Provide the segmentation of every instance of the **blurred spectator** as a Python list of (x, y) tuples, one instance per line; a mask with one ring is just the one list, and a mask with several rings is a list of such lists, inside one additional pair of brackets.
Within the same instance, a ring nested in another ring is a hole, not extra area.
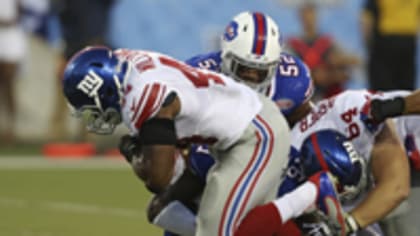
[(366, 0), (362, 14), (362, 28), (367, 45), (368, 51), (368, 73), (371, 90), (385, 90), (401, 89), (410, 90), (414, 89), (415, 85), (416, 67), (415, 69), (417, 45), (417, 34), (419, 26), (419, 22), (420, 0)]
[(317, 14), (316, 6), (312, 3), (304, 3), (299, 9), (299, 16), (303, 31), (302, 35), (290, 38), (287, 43), (290, 50), (296, 55), (303, 59), (310, 69), (314, 80), (314, 84), (316, 88), (315, 95), (315, 99), (320, 99), (332, 96), (342, 91), (344, 84), (350, 77), (349, 67), (359, 64), (359, 59), (352, 55), (343, 52), (336, 44), (331, 36), (318, 31)]
[[(67, 104), (62, 94), (62, 88), (61, 81), (65, 66), (72, 55), (87, 45), (108, 45), (106, 38), (109, 22), (110, 10), (115, 0), (56, 0), (53, 3), (59, 17), (64, 47), (62, 54), (58, 58), (56, 100), (51, 122), (51, 138), (56, 139), (62, 139), (67, 137), (66, 120), (68, 116), (68, 109)], [(84, 127), (80, 127), (79, 135), (78, 139), (84, 139), (86, 135)]]
[[(38, 35), (42, 32), (38, 32), (45, 27), (47, 23), (46, 20), (49, 15), (50, 7), (50, 0), (20, 0), (21, 6), (21, 15), (20, 22), (25, 31), (32, 34)], [(41, 35), (43, 39), (46, 36)]]
[(3, 118), (3, 123), (0, 122), (0, 143), (11, 143), (15, 141), (15, 131), (16, 111), (15, 78), (18, 72), (19, 66), (24, 58), (26, 49), (26, 41), (24, 31), (19, 23), (20, 15), (20, 0), (2, 0), (0, 10), (0, 118)]

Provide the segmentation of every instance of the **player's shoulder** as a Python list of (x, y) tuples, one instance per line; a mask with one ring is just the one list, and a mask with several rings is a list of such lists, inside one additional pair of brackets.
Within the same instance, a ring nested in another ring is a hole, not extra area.
[(346, 90), (340, 93), (334, 97), (336, 101), (345, 101), (349, 102), (356, 103), (359, 101), (365, 101), (366, 99), (370, 99), (375, 96), (378, 96), (378, 94), (369, 90), (363, 89), (358, 90), (354, 90), (350, 89), (352, 90)]
[(204, 54), (200, 54), (192, 57), (186, 60), (185, 63), (191, 66), (199, 68), (204, 69), (215, 71), (219, 71), (222, 60), (221, 57), (221, 51), (214, 51), (216, 52), (212, 52)]
[(304, 66), (305, 64), (302, 59), (301, 59), (297, 56), (287, 52), (283, 52), (280, 54), (279, 63), (279, 64), (290, 63), (294, 63), (298, 65), (299, 66)]
[(280, 56), (279, 64), (274, 78), (271, 86), (271, 90), (269, 95), (273, 100), (277, 102), (281, 102), (281, 104), (277, 104), (281, 107), (283, 113), (287, 115), (291, 112), (297, 107), (306, 101), (312, 96), (313, 92), (313, 85), (311, 77), (310, 72), (307, 67), (302, 60), (295, 56), (283, 52)]

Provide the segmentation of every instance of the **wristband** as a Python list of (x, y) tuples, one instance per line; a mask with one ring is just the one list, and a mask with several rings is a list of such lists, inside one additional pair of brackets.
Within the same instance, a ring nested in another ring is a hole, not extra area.
[(405, 101), (403, 97), (394, 97), (396, 98), (385, 100), (378, 100), (376, 99), (372, 100), (371, 105), (371, 114), (374, 120), (380, 122), (384, 121), (386, 118), (390, 118), (401, 115), (403, 112), (405, 108)]

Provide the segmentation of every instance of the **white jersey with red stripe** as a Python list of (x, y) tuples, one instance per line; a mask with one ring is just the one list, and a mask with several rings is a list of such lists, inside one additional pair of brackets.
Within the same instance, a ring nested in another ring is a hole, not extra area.
[(257, 94), (249, 88), (224, 75), (191, 67), (166, 55), (153, 52), (120, 49), (116, 52), (119, 57), (130, 62), (130, 71), (124, 83), (123, 120), (133, 133), (137, 133), (145, 121), (155, 116), (168, 96), (173, 92), (177, 94), (181, 104), (181, 109), (175, 120), (176, 131), (178, 140), (196, 143), (210, 143), (221, 149), (227, 148), (237, 140), (256, 115), (262, 109), (262, 104)]
[(373, 144), (375, 135), (377, 134), (380, 127), (374, 131), (368, 130), (365, 124), (360, 117), (368, 100), (371, 99), (383, 96), (380, 94), (375, 94), (366, 90), (348, 90), (334, 97), (320, 101), (313, 108), (311, 112), (294, 126), (291, 133), (292, 141), (292, 146), (299, 150), (305, 138), (314, 132), (325, 129), (332, 129), (341, 133), (350, 139), (354, 144), (355, 148), (359, 154), (364, 156), (365, 158), (369, 158)]
[[(292, 146), (299, 150), (305, 138), (314, 132), (325, 129), (332, 129), (341, 133), (347, 137), (353, 142), (355, 150), (369, 163), (371, 156), (370, 154), (374, 144), (375, 137), (381, 129), (382, 125), (377, 126), (374, 130), (368, 128), (361, 117), (366, 111), (368, 101), (375, 98), (380, 99), (387, 99), (392, 97), (404, 95), (406, 93), (395, 92), (389, 93), (373, 92), (366, 90), (348, 90), (332, 98), (320, 101), (313, 107), (312, 112), (294, 126), (291, 132), (292, 142)], [(405, 137), (408, 130), (407, 127), (408, 123), (413, 124), (410, 117), (400, 117), (394, 120), (396, 123), (397, 131), (401, 137)], [(345, 209), (350, 210), (360, 202), (367, 195), (362, 193), (358, 198), (351, 202), (345, 203)], [(371, 176), (371, 170), (367, 169), (368, 176)], [(418, 128), (414, 130), (420, 130)]]
[[(291, 132), (291, 138), (292, 146), (298, 150), (300, 150), (302, 144), (306, 137), (317, 131), (325, 129), (332, 129), (341, 133), (350, 139), (353, 143), (355, 149), (368, 163), (370, 159), (370, 153), (373, 147), (375, 137), (383, 125), (378, 126), (375, 130), (369, 130), (364, 122), (361, 118), (361, 114), (365, 113), (369, 99), (377, 98), (383, 96), (380, 94), (375, 94), (366, 90), (348, 90), (334, 97), (320, 101), (313, 108), (311, 112), (294, 126)], [(366, 194), (362, 192), (358, 197), (350, 202), (343, 203), (346, 210), (351, 210), (359, 202), (365, 198)], [(367, 176), (370, 176), (370, 169), (367, 169)], [(368, 187), (372, 187), (370, 182)]]

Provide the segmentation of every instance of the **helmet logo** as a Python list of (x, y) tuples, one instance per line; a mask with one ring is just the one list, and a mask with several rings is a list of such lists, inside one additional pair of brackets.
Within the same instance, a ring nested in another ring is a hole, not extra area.
[(358, 153), (356, 151), (354, 148), (352, 143), (348, 141), (344, 142), (343, 141), (343, 146), (344, 146), (349, 155), (351, 160), (354, 161), (358, 159), (359, 157)]
[(89, 72), (84, 78), (77, 86), (77, 89), (81, 90), (84, 93), (88, 96), (90, 97), (94, 97), (97, 96), (99, 90), (103, 84), (103, 82), (102, 78), (92, 71), (89, 71)]
[(282, 110), (286, 110), (292, 108), (294, 105), (294, 101), (290, 99), (284, 98), (280, 99), (279, 99), (275, 101), (276, 105)]
[(237, 32), (238, 26), (237, 22), (233, 21), (231, 21), (227, 26), (224, 33), (223, 39), (227, 41), (233, 41), (231, 40), (235, 39), (238, 34)]

